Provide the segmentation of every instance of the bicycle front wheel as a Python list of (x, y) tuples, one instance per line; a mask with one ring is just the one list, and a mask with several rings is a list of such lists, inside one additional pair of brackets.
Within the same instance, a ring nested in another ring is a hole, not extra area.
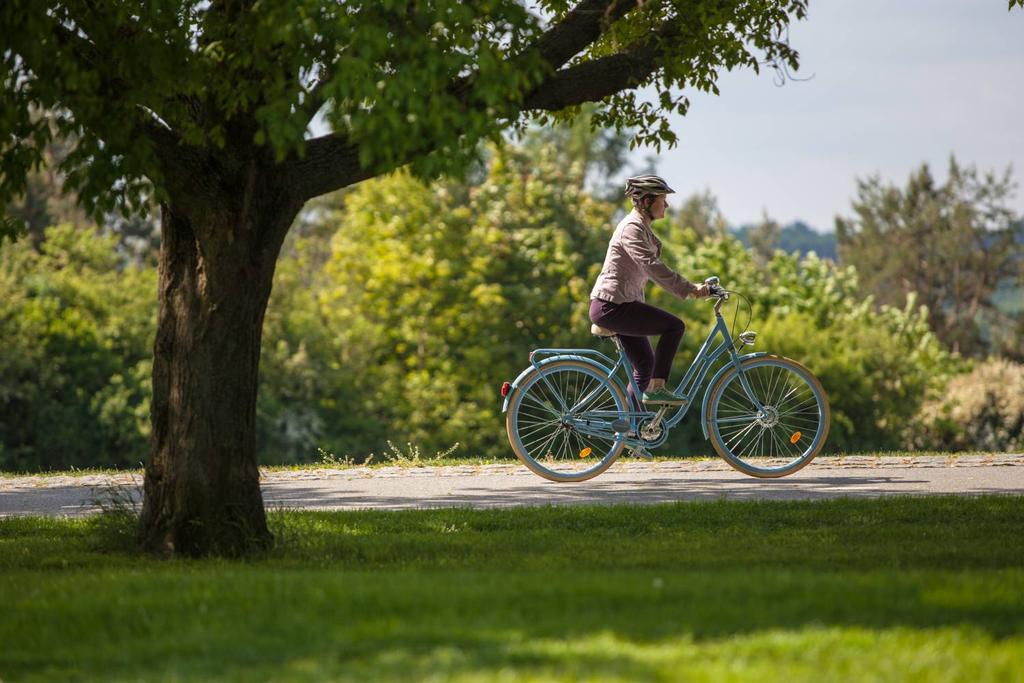
[(516, 456), (533, 472), (552, 481), (571, 482), (587, 480), (603, 472), (618, 458), (625, 446), (623, 438), (614, 431), (613, 423), (628, 418), (626, 397), (619, 386), (601, 369), (591, 364), (573, 360), (558, 360), (545, 364), (527, 375), (510, 400), (506, 420), (508, 437)]
[[(709, 391), (708, 410), (705, 417), (713, 448), (732, 467), (751, 476), (766, 478), (776, 478), (796, 472), (814, 459), (823, 448), (830, 427), (830, 410), (827, 395), (819, 381), (808, 369), (793, 360), (776, 356), (763, 356), (741, 362), (742, 373), (731, 367)], [(751, 398), (751, 392), (761, 405), (760, 409)]]

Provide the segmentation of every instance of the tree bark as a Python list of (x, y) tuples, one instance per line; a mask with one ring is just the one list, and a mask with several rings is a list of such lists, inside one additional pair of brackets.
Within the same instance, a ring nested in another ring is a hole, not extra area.
[[(160, 555), (242, 555), (268, 546), (272, 541), (263, 507), (255, 449), (255, 412), (262, 325), (280, 245), (301, 204), (256, 182), (257, 173), (251, 169), (244, 181), (218, 206), (206, 205), (194, 195), (162, 207), (158, 323), (154, 351), (151, 454), (145, 472), (143, 508), (139, 531), (142, 548)], [(214, 184), (197, 181), (197, 185), (208, 189)]]

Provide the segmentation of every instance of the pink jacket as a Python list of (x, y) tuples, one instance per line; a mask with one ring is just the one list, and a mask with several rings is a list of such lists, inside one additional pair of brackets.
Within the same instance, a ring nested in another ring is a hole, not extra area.
[(698, 289), (695, 285), (660, 261), (662, 244), (651, 228), (649, 219), (634, 209), (618, 224), (610, 240), (602, 270), (591, 292), (591, 297), (615, 303), (645, 301), (644, 290), (647, 280), (653, 280), (668, 291), (683, 299), (693, 294)]

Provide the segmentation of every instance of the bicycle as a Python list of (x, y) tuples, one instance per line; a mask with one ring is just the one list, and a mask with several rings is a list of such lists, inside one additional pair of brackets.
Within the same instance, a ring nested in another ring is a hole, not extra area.
[[(709, 370), (724, 354), (729, 357), (710, 382), (701, 404), (702, 428), (717, 454), (735, 469), (754, 477), (775, 478), (789, 475), (806, 466), (822, 451), (830, 427), (830, 411), (827, 393), (812, 372), (794, 360), (761, 352), (739, 355), (740, 348), (754, 345), (757, 333), (745, 328), (734, 340), (720, 308), (735, 293), (723, 288), (717, 276), (706, 280), (713, 300), (716, 323), (674, 392), (685, 398), (684, 404), (650, 410), (631, 402), (619, 372), (624, 372), (637, 398), (641, 395), (631, 365), (615, 332), (592, 325), (594, 335), (612, 339), (619, 353), (616, 360), (593, 349), (536, 349), (529, 354), (530, 365), (514, 381), (502, 383), (507, 433), (515, 455), (533, 472), (555, 482), (577, 482), (593, 478), (608, 469), (627, 447), (636, 456), (650, 458), (649, 450), (664, 444), (670, 431), (688, 413)], [(723, 341), (710, 349), (719, 334)]]

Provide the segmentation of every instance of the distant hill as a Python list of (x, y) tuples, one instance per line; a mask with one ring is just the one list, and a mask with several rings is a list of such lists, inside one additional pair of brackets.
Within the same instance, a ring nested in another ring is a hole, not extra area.
[[(777, 247), (787, 252), (797, 251), (804, 255), (811, 251), (824, 258), (837, 259), (836, 243), (836, 236), (834, 232), (818, 232), (802, 221), (795, 221), (781, 228), (780, 236)], [(748, 235), (753, 226), (746, 225), (738, 228), (730, 228), (730, 232), (743, 242), (744, 246), (750, 246)]]

